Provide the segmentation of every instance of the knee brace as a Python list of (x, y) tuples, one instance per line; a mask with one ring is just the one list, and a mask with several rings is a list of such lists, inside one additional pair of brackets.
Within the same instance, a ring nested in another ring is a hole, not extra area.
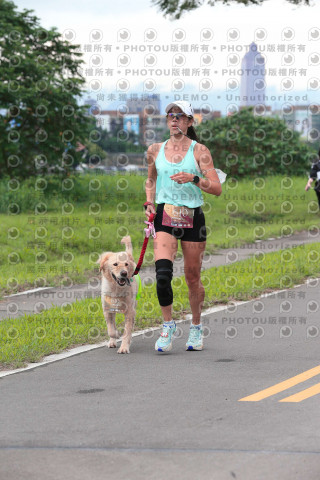
[(160, 306), (167, 306), (173, 304), (173, 294), (171, 284), (173, 273), (173, 261), (166, 259), (160, 259), (155, 262), (156, 270), (156, 280), (157, 294)]

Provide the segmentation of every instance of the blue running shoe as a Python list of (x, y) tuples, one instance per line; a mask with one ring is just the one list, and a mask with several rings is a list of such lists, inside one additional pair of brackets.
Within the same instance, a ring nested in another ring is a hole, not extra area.
[(186, 344), (186, 350), (202, 350), (203, 348), (202, 325), (196, 325), (196, 326), (191, 324), (190, 327), (189, 336), (188, 340)]
[(155, 345), (155, 350), (161, 352), (166, 352), (171, 350), (172, 348), (172, 337), (175, 332), (177, 327), (176, 326), (175, 322), (173, 322), (172, 325), (168, 324), (163, 324), (163, 330), (160, 336)]

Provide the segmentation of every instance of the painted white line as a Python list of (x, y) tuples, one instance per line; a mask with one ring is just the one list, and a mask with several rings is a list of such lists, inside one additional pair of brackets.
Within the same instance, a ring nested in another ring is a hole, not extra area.
[(41, 291), (52, 288), (57, 288), (55, 287), (41, 287), (37, 288), (25, 291), (10, 295), (2, 297), (5, 298), (9, 298), (11, 297), (23, 295), (36, 292)]
[(75, 355), (106, 346), (108, 341), (104, 341), (103, 343), (97, 344), (86, 345), (74, 348), (63, 352), (59, 354), (53, 354), (43, 358), (42, 362), (28, 364), (26, 367), (14, 370), (8, 371), (0, 372), (0, 378), (10, 375), (19, 373), (23, 372), (42, 366), (68, 358)]
[[(44, 357), (42, 361), (38, 363), (32, 363), (23, 368), (12, 370), (0, 372), (0, 378), (15, 374), (21, 373), (39, 367), (65, 359), (76, 355), (107, 346), (108, 341), (104, 341), (104, 342), (76, 347), (58, 354), (55, 354)], [(159, 330), (163, 327), (161, 325), (157, 327), (151, 327), (146, 329), (133, 332), (132, 337), (143, 335), (153, 331)], [(219, 311), (224, 310), (229, 307), (226, 305), (207, 309), (209, 310), (202, 312), (202, 315), (207, 315), (211, 313)], [(187, 317), (182, 320), (175, 321), (177, 324), (182, 323), (191, 318), (191, 314), (184, 317)], [(121, 338), (117, 340), (117, 344), (121, 342)], [(246, 302), (237, 302), (237, 304), (244, 303), (248, 303)]]
[[(65, 359), (76, 355), (107, 346), (108, 340), (100, 343), (81, 346), (63, 352), (59, 354), (54, 354), (43, 358), (42, 362), (28, 364), (26, 367), (19, 369), (0, 372), (0, 378), (15, 374), (22, 373), (26, 371)], [(256, 301), (262, 298), (265, 298), (283, 292), (304, 286), (316, 280), (318, 285), (320, 278), (307, 279), (304, 284), (296, 285), (288, 289), (276, 290), (262, 295), (253, 299), (245, 301), (235, 301), (231, 304), (237, 306)], [(210, 308), (202, 312), (200, 316), (206, 316), (213, 313), (225, 310), (230, 307), (230, 303), (228, 304)], [(162, 326), (152, 327), (134, 332), (132, 335), (134, 337), (146, 334), (152, 331), (160, 330)], [(182, 323), (188, 320), (191, 320), (192, 314), (187, 314), (184, 319), (175, 321), (177, 324)], [(121, 340), (121, 337), (117, 342), (118, 344)]]

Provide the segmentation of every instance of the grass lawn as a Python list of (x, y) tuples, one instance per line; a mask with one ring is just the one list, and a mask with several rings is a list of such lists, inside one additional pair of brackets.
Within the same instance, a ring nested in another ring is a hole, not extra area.
[[(145, 218), (143, 206), (145, 199), (144, 187), (145, 177), (140, 175), (117, 175), (93, 177), (88, 175), (78, 178), (63, 180), (52, 177), (41, 183), (38, 178), (29, 180), (17, 190), (9, 191), (2, 181), (0, 185), (0, 211), (5, 213), (0, 214), (2, 227), (0, 231), (0, 263), (1, 267), (0, 296), (6, 295), (36, 287), (86, 282), (89, 278), (97, 274), (96, 262), (100, 253), (110, 250), (117, 251), (123, 248), (119, 241), (124, 235), (131, 234), (135, 259), (138, 260), (144, 238)], [(211, 253), (220, 248), (230, 248), (259, 239), (286, 235), (303, 230), (314, 229), (319, 226), (319, 211), (314, 191), (304, 192), (306, 178), (273, 176), (265, 179), (260, 178), (237, 181), (229, 178), (223, 186), (223, 192), (220, 198), (204, 194), (204, 209), (208, 234), (206, 252)], [(143, 265), (153, 264), (152, 239), (150, 240)]]
[[(0, 340), (1, 344), (0, 361), (0, 370), (19, 368), (30, 362), (37, 362), (44, 356), (61, 351), (76, 345), (101, 342), (108, 337), (99, 297), (64, 305), (63, 307), (56, 307), (35, 315), (26, 315), (17, 319), (8, 319), (0, 322)], [(209, 269), (202, 272), (202, 280), (206, 291), (205, 308), (235, 300), (246, 300), (254, 298), (265, 292), (292, 287), (306, 279), (320, 277), (320, 243), (314, 243), (267, 254), (258, 254), (249, 259), (229, 265)], [(154, 283), (144, 287), (138, 306), (135, 329), (141, 329), (155, 326), (162, 323), (161, 314)], [(183, 319), (185, 314), (190, 313), (187, 289), (184, 277), (173, 278), (174, 303), (173, 308), (173, 319)], [(120, 331), (124, 324), (124, 315), (117, 314), (117, 323)]]

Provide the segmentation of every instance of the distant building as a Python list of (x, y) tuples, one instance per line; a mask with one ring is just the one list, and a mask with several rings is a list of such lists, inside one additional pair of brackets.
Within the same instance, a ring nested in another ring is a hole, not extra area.
[(194, 111), (194, 117), (196, 120), (196, 125), (202, 123), (202, 121), (207, 120), (212, 120), (216, 119), (221, 118), (221, 111), (212, 111), (203, 109), (199, 109), (195, 108)]
[(119, 129), (123, 128), (123, 115), (122, 115), (116, 110), (104, 110), (99, 113), (101, 114), (96, 116), (96, 125), (109, 132), (114, 133), (118, 131)]
[(134, 114), (143, 114), (145, 110), (152, 111), (153, 114), (160, 114), (160, 100), (159, 95), (153, 94), (147, 94), (149, 95), (137, 96), (139, 95), (134, 96), (126, 101), (127, 109), (128, 109), (127, 113)]
[(144, 126), (144, 134), (143, 143), (149, 146), (153, 143), (158, 142), (162, 142), (163, 138), (165, 134), (168, 130), (166, 116), (162, 115), (150, 115), (145, 117)]
[[(271, 106), (264, 105), (263, 103), (258, 103), (260, 104), (255, 105), (253, 109), (253, 115), (258, 116), (268, 117), (281, 116), (279, 111), (273, 111)], [(239, 108), (239, 112), (240, 111), (249, 107), (246, 106), (240, 106)]]
[(265, 58), (258, 52), (258, 48), (254, 41), (250, 45), (249, 50), (242, 59), (241, 68), (243, 72), (241, 79), (241, 84), (240, 88), (241, 92), (240, 99), (240, 105), (244, 107), (247, 106), (253, 106), (264, 103), (263, 99), (265, 92)]
[(87, 114), (91, 115), (92, 113), (92, 108), (94, 108), (97, 104), (97, 102), (93, 99), (90, 97), (89, 97), (85, 99), (84, 102), (85, 105), (89, 105), (87, 109)]
[(318, 141), (320, 138), (320, 105), (318, 104), (313, 104), (309, 106), (309, 112), (311, 116), (311, 128), (316, 130), (318, 133)]
[[(320, 136), (320, 106), (316, 104), (311, 105), (295, 105), (290, 108), (287, 112), (282, 110), (273, 111), (273, 115), (282, 118), (286, 123), (289, 128), (300, 133), (302, 139), (311, 141), (315, 141), (319, 140)], [(310, 134), (311, 130), (313, 132)]]
[(123, 116), (123, 129), (129, 133), (132, 133), (138, 136), (139, 136), (140, 130), (140, 116), (137, 114), (129, 114)]
[(293, 114), (294, 118), (293, 129), (301, 134), (301, 137), (306, 140), (308, 139), (308, 132), (310, 131), (311, 127), (311, 123), (310, 112), (308, 111), (308, 107), (307, 105), (303, 105), (301, 106), (297, 105), (293, 107)]

